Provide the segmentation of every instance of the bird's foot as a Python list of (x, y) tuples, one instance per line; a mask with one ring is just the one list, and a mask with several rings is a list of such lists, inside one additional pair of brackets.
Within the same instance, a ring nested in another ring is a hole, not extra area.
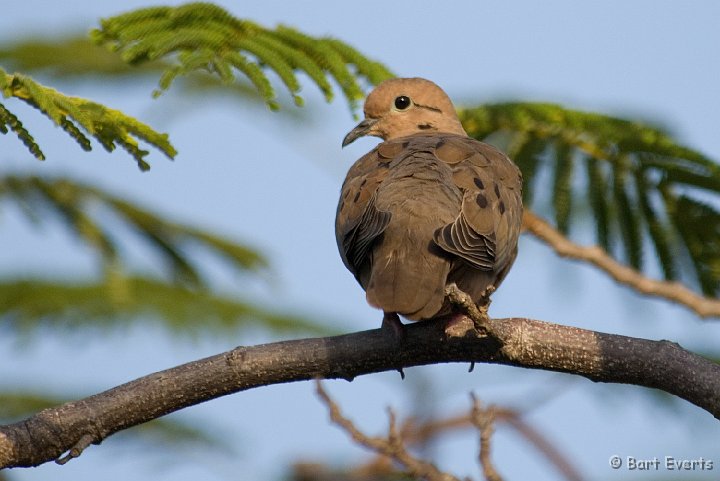
[(487, 303), (478, 303), (477, 307), (481, 318), (485, 321), (489, 320), (488, 310), (490, 305), (490, 301), (489, 298)]
[(487, 313), (490, 302), (489, 296), (495, 290), (493, 285), (486, 288), (482, 295), (478, 304), (475, 304), (468, 294), (459, 289), (455, 283), (453, 283), (447, 286), (445, 293), (450, 303), (452, 304), (464, 314), (472, 320), (476, 331), (480, 334), (488, 334), (489, 317)]
[(448, 337), (465, 337), (470, 333), (475, 334), (475, 326), (472, 320), (465, 313), (459, 312), (456, 312), (437, 318), (437, 321), (442, 323), (443, 330)]
[(496, 289), (494, 285), (490, 285), (483, 291), (478, 302), (477, 306), (483, 316), (483, 317), (487, 317), (487, 313), (490, 305), (492, 301), (490, 297), (495, 291)]

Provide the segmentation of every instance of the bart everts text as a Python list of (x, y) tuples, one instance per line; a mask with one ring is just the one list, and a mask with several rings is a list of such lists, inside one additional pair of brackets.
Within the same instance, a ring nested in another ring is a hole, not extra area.
[(715, 469), (715, 464), (713, 460), (701, 456), (693, 459), (682, 458), (669, 455), (658, 457), (646, 458), (631, 456), (626, 456), (614, 455), (609, 457), (609, 464), (612, 469), (631, 471), (678, 471), (682, 472), (691, 471), (711, 471)]

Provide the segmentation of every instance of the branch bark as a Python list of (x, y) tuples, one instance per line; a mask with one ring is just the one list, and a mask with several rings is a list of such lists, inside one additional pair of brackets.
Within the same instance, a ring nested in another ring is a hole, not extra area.
[(587, 262), (604, 271), (616, 281), (631, 287), (642, 294), (661, 297), (689, 308), (701, 317), (707, 318), (711, 317), (720, 318), (720, 299), (710, 298), (697, 294), (678, 282), (662, 281), (646, 277), (642, 273), (615, 260), (604, 250), (598, 246), (582, 246), (574, 243), (545, 221), (526, 209), (523, 216), (523, 226), (525, 230), (551, 247), (559, 256)]
[(230, 351), (149, 375), (84, 399), (41, 411), (28, 419), (0, 427), (0, 468), (36, 466), (49, 461), (65, 461), (79, 455), (86, 446), (99, 443), (114, 433), (181, 409), (225, 395), (266, 385), (320, 378), (342, 378), (349, 381), (359, 375), (436, 363), (455, 362), (485, 362), (556, 371), (580, 375), (597, 382), (623, 383), (656, 388), (683, 398), (720, 418), (720, 366), (667, 341), (654, 341), (602, 333), (522, 318), (488, 319), (493, 336), (478, 337), (470, 318), (461, 322), (453, 323), (451, 334), (447, 333), (443, 322), (421, 322), (406, 326), (405, 334), (401, 339), (379, 329), (326, 338), (293, 340), (248, 347), (238, 347)]

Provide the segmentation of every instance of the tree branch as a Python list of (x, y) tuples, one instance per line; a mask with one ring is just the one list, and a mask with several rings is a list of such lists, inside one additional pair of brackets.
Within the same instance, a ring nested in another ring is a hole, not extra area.
[(661, 281), (646, 277), (636, 270), (620, 263), (612, 258), (605, 250), (598, 246), (581, 246), (574, 243), (545, 221), (531, 212), (526, 210), (523, 217), (523, 227), (530, 233), (551, 247), (560, 256), (587, 262), (606, 272), (616, 281), (629, 286), (641, 293), (652, 296), (662, 297), (682, 305), (692, 310), (701, 317), (720, 317), (720, 299), (710, 298), (697, 294), (678, 282)]
[(0, 468), (36, 466), (49, 461), (68, 458), (60, 456), (72, 449), (71, 458), (91, 443), (97, 444), (114, 433), (187, 407), (225, 395), (266, 385), (313, 379), (319, 377), (352, 380), (355, 376), (407, 367), (446, 362), (486, 362), (578, 374), (594, 381), (632, 384), (660, 389), (683, 398), (720, 418), (720, 365), (685, 350), (675, 343), (640, 339), (602, 333), (522, 318), (488, 319), (493, 337), (478, 336), (470, 319), (466, 319), (467, 329), (459, 331), (457, 322), (453, 324), (453, 336), (445, 332), (444, 323), (428, 321), (407, 325), (402, 340), (379, 329), (332, 337), (286, 341), (248, 347), (238, 347), (230, 351), (149, 375), (84, 399), (41, 411), (28, 419), (0, 427)]
[(393, 411), (389, 409), (389, 424), (387, 437), (372, 437), (365, 434), (355, 426), (353, 422), (344, 416), (338, 406), (324, 389), (319, 379), (316, 383), (316, 392), (328, 409), (331, 421), (342, 429), (357, 443), (389, 458), (401, 464), (410, 476), (421, 478), (428, 481), (461, 481), (449, 473), (441, 471), (433, 464), (413, 456), (407, 449), (400, 433), (397, 428), (396, 418)]
[[(524, 420), (522, 412), (508, 407), (494, 406), (495, 424), (505, 423), (513, 429), (544, 456), (548, 462), (554, 465), (560, 474), (569, 481), (583, 481), (583, 477), (566, 456), (539, 431)], [(432, 420), (416, 426), (412, 421), (407, 422), (401, 429), (404, 438), (408, 444), (421, 444), (442, 433), (472, 426), (472, 419), (467, 413), (438, 420)]]
[(491, 438), (494, 431), (493, 425), (496, 419), (496, 410), (494, 406), (490, 406), (487, 408), (483, 408), (481, 402), (473, 395), (471, 395), (473, 405), (470, 416), (473, 424), (478, 430), (480, 435), (480, 444), (478, 458), (486, 481), (502, 481), (502, 478), (495, 468), (490, 458), (491, 446)]

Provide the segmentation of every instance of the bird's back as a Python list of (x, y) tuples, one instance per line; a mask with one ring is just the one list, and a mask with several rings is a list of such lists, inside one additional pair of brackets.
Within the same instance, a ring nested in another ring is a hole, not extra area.
[(497, 149), (465, 136), (435, 133), (431, 135), (419, 134), (384, 142), (356, 162), (349, 171), (343, 186), (336, 219), (336, 237), (344, 263), (366, 290), (368, 301), (387, 312), (397, 312), (412, 320), (434, 317), (442, 310), (445, 286), (454, 281), (477, 301), (488, 286), (498, 283), (514, 259), (522, 214), (520, 174), (516, 166)]

